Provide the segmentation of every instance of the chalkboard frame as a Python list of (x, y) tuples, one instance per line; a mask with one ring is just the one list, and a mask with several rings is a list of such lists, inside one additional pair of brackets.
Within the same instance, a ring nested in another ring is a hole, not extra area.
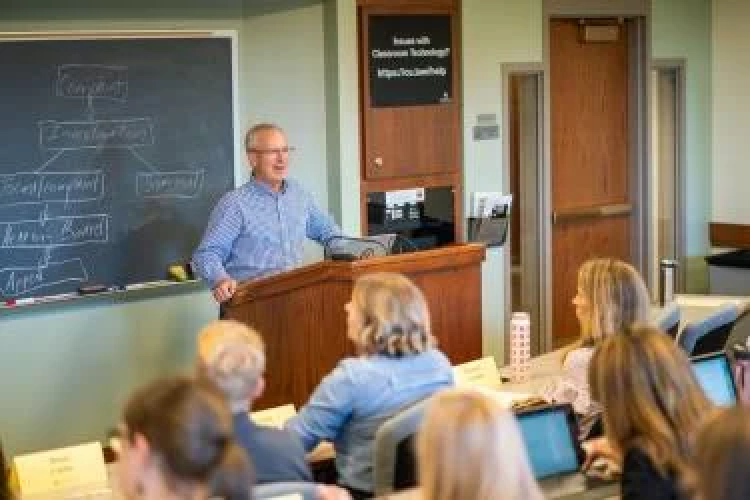
[[(19, 32), (0, 32), (0, 44), (7, 42), (42, 41), (135, 40), (156, 39), (220, 38), (229, 40), (231, 75), (232, 136), (231, 161), (232, 166), (231, 179), (232, 188), (237, 185), (237, 179), (242, 178), (242, 133), (239, 116), (239, 65), (238, 34), (237, 30), (90, 30)], [(156, 298), (177, 293), (189, 293), (205, 288), (204, 284), (199, 280), (192, 279), (183, 282), (159, 280), (152, 286), (148, 284), (143, 288), (129, 289), (122, 287), (112, 289), (93, 295), (83, 295), (74, 293), (44, 294), (33, 294), (28, 300), (0, 300), (0, 310), (3, 314), (33, 310), (37, 310), (41, 306), (44, 310), (54, 305), (60, 306), (81, 303), (95, 303), (106, 302), (114, 304), (132, 299), (141, 299)]]

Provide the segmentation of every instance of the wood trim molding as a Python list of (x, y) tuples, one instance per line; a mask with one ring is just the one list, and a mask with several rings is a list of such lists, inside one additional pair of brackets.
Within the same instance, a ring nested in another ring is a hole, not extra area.
[(750, 225), (712, 222), (709, 225), (709, 237), (711, 246), (718, 247), (745, 249), (750, 249)]

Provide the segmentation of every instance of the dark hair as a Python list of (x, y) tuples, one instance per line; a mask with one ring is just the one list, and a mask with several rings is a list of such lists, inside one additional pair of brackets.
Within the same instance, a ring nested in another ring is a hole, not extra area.
[(696, 458), (697, 487), (700, 499), (733, 500), (750, 498), (750, 483), (745, 475), (750, 467), (750, 410), (741, 406), (736, 406), (722, 410), (705, 424), (698, 436)]
[(0, 473), (3, 475), (0, 478), (0, 500), (4, 500), (12, 498), (10, 490), (10, 486), (8, 483), (8, 477), (9, 479), (8, 471), (2, 447), (2, 443), (0, 443)]
[(125, 407), (124, 420), (131, 440), (136, 432), (142, 435), (148, 442), (154, 454), (158, 455), (168, 486), (174, 490), (179, 490), (181, 482), (199, 482), (209, 487), (212, 496), (219, 496), (229, 500), (252, 500), (253, 473), (244, 451), (234, 442), (231, 415), (225, 399), (221, 392), (207, 380), (197, 381), (187, 377), (171, 377), (158, 380), (135, 392)]

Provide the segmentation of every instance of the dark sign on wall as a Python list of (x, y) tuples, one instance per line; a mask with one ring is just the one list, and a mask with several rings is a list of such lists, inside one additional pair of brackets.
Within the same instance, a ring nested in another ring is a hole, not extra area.
[(369, 16), (369, 50), (368, 57), (369, 65), (371, 106), (378, 107), (426, 105), (450, 102), (452, 95), (452, 56), (451, 17), (447, 15), (390, 15), (376, 16)]

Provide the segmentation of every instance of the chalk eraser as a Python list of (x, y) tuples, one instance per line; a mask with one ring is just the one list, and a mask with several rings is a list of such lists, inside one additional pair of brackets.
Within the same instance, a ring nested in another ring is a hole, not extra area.
[(86, 286), (78, 287), (78, 293), (81, 295), (86, 295), (104, 292), (108, 290), (106, 286), (102, 285), (90, 285)]

